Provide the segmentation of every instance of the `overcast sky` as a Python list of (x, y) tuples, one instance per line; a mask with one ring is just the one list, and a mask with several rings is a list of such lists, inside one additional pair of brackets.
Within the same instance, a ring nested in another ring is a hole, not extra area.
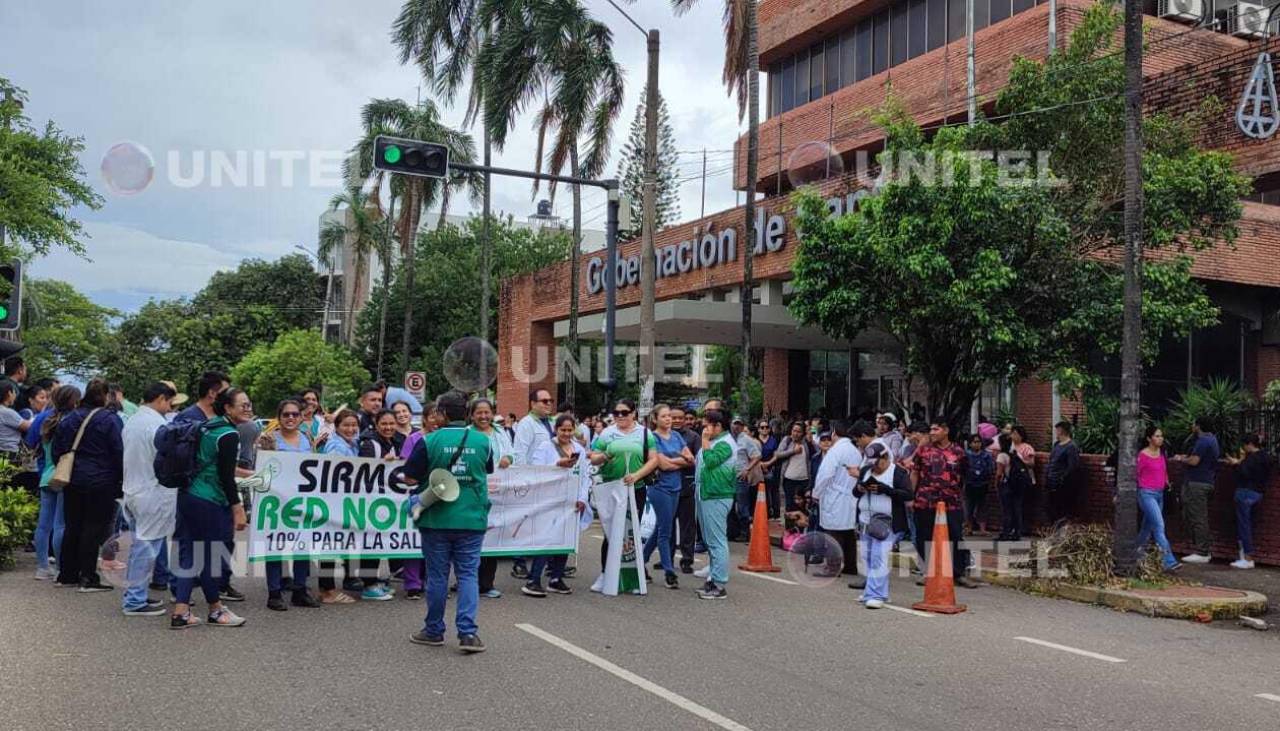
[[(32, 265), (30, 275), (66, 279), (101, 303), (132, 310), (150, 298), (186, 295), (200, 288), (211, 273), (248, 257), (277, 258), (298, 244), (314, 248), (320, 215), (338, 188), (331, 163), (359, 137), (359, 107), (372, 97), (397, 97), (413, 102), (420, 91), (417, 70), (399, 65), (388, 34), (401, 0), (233, 0), (226, 2), (47, 0), (0, 3), (0, 73), (29, 92), (26, 114), (39, 127), (49, 120), (86, 141), (82, 161), (91, 183), (107, 201), (99, 211), (77, 210), (88, 234), (89, 262), (58, 252)], [(657, 27), (662, 33), (660, 88), (668, 103), (679, 150), (710, 150), (706, 211), (712, 212), (735, 205), (728, 152), (739, 131), (736, 109), (720, 82), (723, 48), (719, 1), (704, 0), (695, 11), (677, 20), (665, 0), (641, 0), (627, 9), (644, 27)], [(585, 0), (595, 15), (615, 29), (615, 54), (627, 71), (627, 104), (615, 130), (613, 169), (644, 85), (645, 38), (603, 0)], [(114, 145), (128, 141), (146, 147), (155, 161), (155, 180), (138, 195), (113, 194), (100, 171), (104, 155)], [(682, 219), (697, 217), (700, 205), (702, 156), (697, 152), (680, 156)], [(529, 182), (494, 179), (494, 208), (523, 218), (534, 210)], [(535, 149), (531, 116), (524, 117), (495, 165), (531, 168)], [(583, 192), (587, 227), (604, 228), (603, 192)], [(221, 157), (233, 162), (242, 154), (246, 164), (217, 181), (213, 170)], [(305, 159), (289, 163), (294, 180), (288, 185), (281, 156), (304, 153)], [(445, 114), (452, 125), (461, 123), (463, 99)], [(570, 217), (569, 195), (557, 198), (557, 214)], [(179, 163), (177, 182), (170, 176), (170, 158)], [(247, 185), (233, 185), (237, 170), (249, 179)], [(470, 210), (462, 201), (452, 211)], [(201, 163), (205, 175), (192, 178)]]

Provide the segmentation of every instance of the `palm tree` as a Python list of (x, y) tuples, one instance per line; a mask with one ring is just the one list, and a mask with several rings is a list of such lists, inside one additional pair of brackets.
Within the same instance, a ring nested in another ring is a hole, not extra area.
[[(368, 262), (371, 254), (379, 254), (383, 244), (383, 230), (380, 224), (381, 214), (375, 200), (358, 188), (351, 188), (332, 197), (329, 207), (331, 211), (346, 210), (343, 221), (328, 221), (322, 227), (319, 235), (317, 255), (321, 262), (330, 263), (346, 246), (351, 250), (354, 261), (354, 268), (350, 299), (347, 304), (349, 314), (365, 294), (363, 289), (367, 276)], [(354, 318), (347, 314), (341, 339), (350, 343)], [(334, 267), (330, 266), (330, 277)]]
[[(374, 139), (380, 134), (437, 142), (448, 146), (452, 162), (473, 163), (475, 155), (474, 143), (470, 135), (450, 128), (441, 121), (438, 108), (431, 100), (424, 100), (415, 107), (400, 99), (373, 99), (362, 108), (361, 118), (364, 135), (352, 148), (344, 166), (344, 174), (350, 186), (372, 182), (370, 197), (376, 202), (383, 180), (383, 172), (373, 168)], [(400, 199), (401, 209), (395, 223), (405, 272), (406, 291), (413, 291), (415, 281), (414, 252), (421, 215), (426, 210), (438, 204), (440, 208), (440, 224), (444, 223), (451, 196), (456, 191), (465, 190), (473, 202), (478, 201), (484, 189), (483, 178), (477, 174), (471, 173), (442, 180), (412, 176), (392, 175), (391, 194)], [(406, 297), (401, 358), (401, 369), (407, 371), (411, 354), (413, 311), (413, 297)]]
[[(742, 411), (746, 414), (749, 404), (748, 385), (750, 380), (751, 312), (754, 285), (755, 197), (758, 166), (759, 110), (759, 73), (757, 0), (724, 0), (723, 22), (726, 44), (726, 51), (722, 78), (730, 94), (736, 93), (740, 120), (746, 115), (748, 122), (748, 141), (747, 145), (744, 264), (744, 277), (741, 291), (742, 313), (742, 364), (739, 387)], [(684, 14), (696, 4), (698, 0), (671, 0), (676, 14)]]
[[(577, 0), (517, 0), (504, 4), (508, 12), (492, 18), (492, 31), (482, 46), (476, 63), (487, 87), (483, 106), (490, 136), (501, 147), (517, 115), (533, 102), (539, 103), (535, 125), (538, 135), (535, 169), (559, 175), (567, 171), (574, 177), (594, 178), (603, 174), (608, 158), (613, 126), (622, 109), (624, 93), (623, 72), (612, 53), (612, 34), (608, 26), (591, 18)], [(570, 322), (566, 348), (573, 358), (577, 355), (580, 260), (581, 254), (581, 186), (573, 185), (573, 243), (571, 256)], [(570, 377), (565, 387), (570, 401), (574, 398), (574, 379)], [(554, 199), (556, 184), (548, 186)], [(533, 190), (535, 197), (540, 187), (535, 182)], [(550, 150), (545, 146), (550, 135)]]

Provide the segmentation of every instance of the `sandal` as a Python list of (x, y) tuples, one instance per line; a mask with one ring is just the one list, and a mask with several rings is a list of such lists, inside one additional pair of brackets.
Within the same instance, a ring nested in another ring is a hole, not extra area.
[(354, 604), (355, 600), (348, 593), (337, 591), (331, 594), (321, 596), (320, 600), (322, 604)]

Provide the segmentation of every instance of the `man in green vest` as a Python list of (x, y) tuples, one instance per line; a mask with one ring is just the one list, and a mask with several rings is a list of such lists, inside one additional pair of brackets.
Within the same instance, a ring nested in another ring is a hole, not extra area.
[(424, 510), (416, 521), (421, 533), (426, 569), (427, 612), (423, 629), (409, 637), (412, 643), (436, 646), (444, 645), (445, 624), (444, 615), (451, 567), (457, 579), (457, 605), (455, 625), (463, 653), (481, 653), (486, 649), (478, 636), (476, 617), (479, 602), (478, 575), (481, 548), (486, 530), (490, 505), (486, 475), (495, 469), (489, 438), (465, 424), (468, 411), (465, 393), (450, 391), (438, 398), (437, 406), (450, 423), (425, 437), (415, 446), (403, 470), (404, 475), (423, 489), (431, 470), (448, 469), (457, 480), (460, 488), (458, 499), (452, 502), (437, 502)]

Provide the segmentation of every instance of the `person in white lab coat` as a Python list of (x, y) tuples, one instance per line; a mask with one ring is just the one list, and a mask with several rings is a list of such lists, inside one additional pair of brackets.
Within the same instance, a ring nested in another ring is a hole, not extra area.
[[(515, 426), (513, 441), (512, 465), (533, 464), (533, 456), (543, 444), (551, 442), (555, 436), (551, 416), (554, 412), (555, 400), (550, 392), (543, 388), (534, 388), (529, 395), (529, 411)], [(517, 557), (513, 559), (511, 574), (514, 578), (529, 579), (529, 573), (525, 558)]]
[[(548, 466), (555, 466), (572, 469), (579, 479), (578, 495), (575, 507), (577, 516), (582, 516), (587, 506), (590, 482), (590, 467), (587, 450), (577, 441), (575, 420), (571, 414), (562, 414), (556, 418), (554, 425), (556, 439), (541, 443), (534, 454), (530, 464)], [(573, 590), (564, 582), (564, 572), (567, 561), (567, 555), (537, 556), (532, 559), (528, 580), (522, 591), (526, 596), (545, 597), (547, 592), (569, 595)], [(544, 590), (541, 584), (543, 568), (549, 568), (549, 581)]]
[(843, 560), (843, 574), (857, 574), (854, 486), (863, 462), (862, 452), (851, 439), (851, 427), (846, 420), (833, 420), (832, 427), (835, 441), (823, 458), (815, 479), (811, 497), (819, 502), (819, 525), (823, 532), (829, 535), (840, 548), (839, 556), (828, 551), (826, 568), (819, 576), (834, 577), (841, 569), (840, 564)]
[(159, 616), (166, 612), (163, 602), (148, 598), (148, 586), (157, 555), (175, 529), (177, 491), (163, 486), (157, 480), (154, 468), (155, 454), (154, 437), (157, 430), (166, 423), (166, 415), (171, 411), (177, 392), (172, 386), (160, 381), (149, 385), (143, 395), (144, 403), (126, 423), (122, 432), (123, 454), (123, 506), (131, 518), (134, 534), (126, 571), (127, 587), (122, 596), (122, 613), (131, 616)]

